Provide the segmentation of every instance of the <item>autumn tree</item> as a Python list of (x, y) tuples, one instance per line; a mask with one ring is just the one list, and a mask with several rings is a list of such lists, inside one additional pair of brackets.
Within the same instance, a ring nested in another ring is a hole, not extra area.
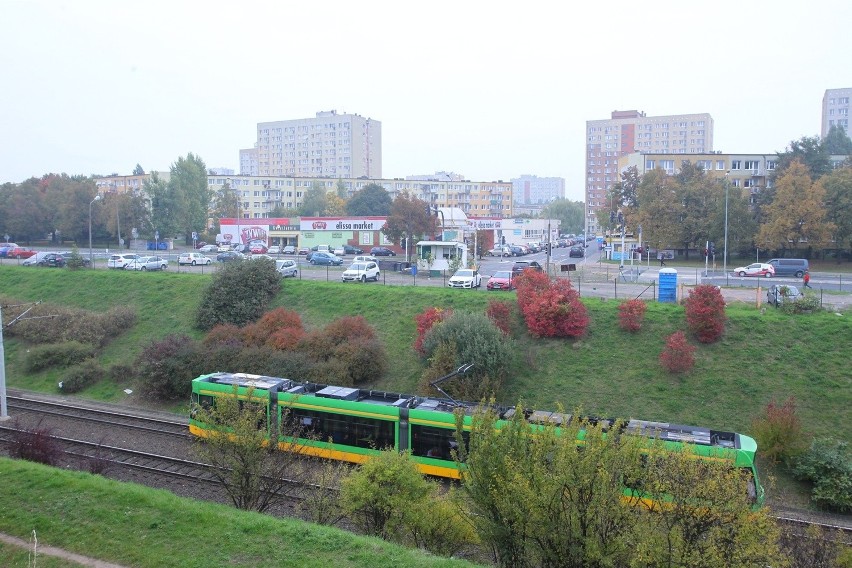
[[(212, 465), (211, 473), (238, 509), (263, 512), (289, 496), (299, 486), (291, 480), (305, 477), (306, 463), (293, 440), (306, 436), (296, 420), (291, 419), (289, 409), (283, 407), (281, 421), (269, 425), (269, 430), (257, 426), (267, 424), (266, 401), (251, 390), (245, 395), (237, 396), (236, 387), (233, 395), (219, 396), (214, 407), (194, 407), (195, 420), (205, 425), (206, 437), (196, 439), (195, 451), (201, 461)], [(267, 437), (279, 443), (267, 443)]]
[(852, 167), (843, 167), (819, 179), (817, 183), (823, 187), (825, 192), (826, 220), (834, 225), (834, 241), (837, 248), (852, 255)]
[(346, 213), (346, 201), (337, 195), (337, 193), (327, 193), (327, 201), (326, 216), (344, 216)]
[(678, 201), (682, 208), (679, 214), (678, 225), (680, 240), (684, 247), (688, 260), (688, 251), (692, 248), (702, 249), (706, 241), (711, 240), (712, 222), (716, 201), (713, 191), (718, 186), (706, 174), (703, 169), (686, 160), (682, 163), (681, 168), (675, 177), (678, 183)]
[(786, 173), (787, 169), (796, 161), (806, 166), (807, 172), (811, 179), (815, 180), (831, 171), (830, 154), (827, 147), (818, 136), (809, 137), (805, 136), (798, 140), (791, 141), (785, 151), (778, 153), (777, 167), (773, 173), (773, 180), (777, 180)]
[[(436, 218), (430, 214), (427, 203), (404, 192), (393, 201), (385, 226), (382, 231), (391, 242), (398, 243), (405, 237), (410, 241), (419, 236), (430, 238), (434, 234), (437, 224)], [(411, 254), (413, 247), (409, 245), (407, 249), (408, 254)]]
[(346, 212), (351, 216), (387, 216), (391, 213), (392, 205), (392, 200), (389, 194), (381, 185), (375, 183), (371, 183), (366, 185), (354, 194), (349, 200), (346, 205)]
[(782, 256), (786, 250), (799, 248), (802, 242), (806, 241), (808, 247), (819, 248), (828, 244), (834, 227), (826, 218), (825, 200), (826, 192), (823, 184), (812, 182), (808, 169), (800, 160), (794, 160), (776, 182), (774, 199), (765, 209), (765, 220), (758, 233), (757, 241), (761, 248), (778, 250)]
[(304, 194), (302, 204), (298, 209), (301, 216), (324, 216), (328, 207), (327, 191), (320, 181), (314, 180), (310, 188)]

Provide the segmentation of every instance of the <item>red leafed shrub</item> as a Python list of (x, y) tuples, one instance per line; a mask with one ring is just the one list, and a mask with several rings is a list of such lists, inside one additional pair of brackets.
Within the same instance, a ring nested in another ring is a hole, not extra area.
[(641, 329), (647, 306), (644, 301), (637, 299), (633, 299), (619, 304), (619, 322), (621, 329), (626, 331), (635, 332)]
[(282, 328), (275, 331), (266, 338), (265, 346), (273, 348), (277, 350), (286, 351), (294, 349), (304, 337), (305, 333), (303, 329), (299, 328)]
[(526, 315), (527, 308), (539, 295), (547, 290), (551, 288), (551, 281), (548, 275), (536, 270), (525, 270), (514, 279), (517, 292), (517, 300), (520, 311), (522, 315)]
[(794, 397), (790, 397), (782, 404), (778, 404), (774, 400), (767, 405), (765, 416), (755, 419), (752, 424), (752, 433), (762, 454), (774, 464), (780, 459), (789, 459), (801, 453), (804, 449), (805, 442), (803, 436), (801, 423), (796, 414), (796, 403)]
[(725, 302), (720, 290), (714, 285), (699, 285), (691, 290), (685, 302), (685, 311), (689, 330), (700, 343), (712, 343), (718, 340), (722, 335), (726, 321), (725, 312)]
[(323, 333), (335, 344), (341, 344), (351, 340), (360, 339), (372, 340), (376, 339), (376, 334), (374, 328), (367, 323), (366, 319), (362, 316), (344, 316), (332, 322), (326, 326)]
[(503, 334), (507, 336), (510, 335), (511, 325), (511, 304), (508, 302), (498, 301), (491, 299), (486, 310), (486, 315)]
[(238, 348), (243, 347), (242, 330), (238, 326), (231, 324), (219, 324), (212, 328), (207, 334), (202, 341), (205, 348), (226, 347)]
[(387, 357), (383, 345), (376, 335), (375, 331), (362, 316), (342, 317), (331, 323), (322, 330), (306, 333), (297, 345), (298, 350), (305, 355), (314, 366), (312, 374), (314, 381), (349, 386), (378, 379), (387, 368)]
[(425, 352), (423, 346), (423, 341), (426, 334), (436, 323), (444, 320), (452, 314), (452, 310), (434, 307), (425, 309), (422, 313), (415, 316), (415, 320), (417, 327), (417, 337), (414, 343), (413, 347), (420, 356), (425, 356)]
[(242, 328), (243, 340), (246, 346), (261, 346), (269, 343), (271, 337), (278, 332), (282, 330), (292, 330), (296, 335), (301, 336), (304, 330), (301, 318), (299, 314), (293, 311), (282, 308), (277, 308), (264, 314), (257, 322), (248, 324)]
[(695, 346), (689, 344), (683, 331), (678, 331), (668, 337), (665, 347), (659, 357), (660, 362), (665, 369), (672, 373), (682, 373), (690, 370), (694, 365), (694, 358)]
[[(580, 300), (578, 294), (567, 280), (557, 280), (549, 282), (549, 287), (524, 300), (523, 314), (529, 331), (533, 335), (543, 337), (578, 337), (584, 334), (589, 322), (589, 318), (585, 307)], [(521, 292), (519, 287), (518, 297), (520, 302)]]

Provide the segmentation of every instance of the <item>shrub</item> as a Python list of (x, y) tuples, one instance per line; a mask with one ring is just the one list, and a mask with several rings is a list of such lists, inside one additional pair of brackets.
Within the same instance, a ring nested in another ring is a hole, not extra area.
[(37, 346), (29, 349), (26, 356), (24, 366), (27, 371), (34, 372), (44, 369), (57, 366), (66, 367), (83, 361), (94, 356), (95, 350), (93, 346), (74, 341), (67, 341), (62, 343)]
[(315, 331), (305, 334), (298, 344), (297, 349), (306, 355), (314, 364), (311, 370), (313, 380), (345, 386), (352, 386), (377, 379), (385, 372), (388, 362), (384, 346), (378, 338), (375, 331), (362, 316), (347, 316), (334, 321), (320, 331)]
[(802, 427), (796, 413), (796, 403), (794, 397), (790, 397), (783, 404), (779, 405), (773, 400), (766, 406), (765, 415), (754, 420), (752, 424), (752, 429), (754, 437), (758, 443), (758, 447), (767, 459), (774, 463), (781, 459), (791, 458), (799, 454), (803, 450)]
[(227, 348), (238, 349), (243, 347), (243, 333), (241, 328), (232, 324), (220, 324), (215, 326), (207, 333), (202, 341), (205, 348), (210, 349)]
[(465, 364), (473, 364), (474, 368), (441, 387), (457, 396), (476, 400), (494, 395), (501, 388), (511, 361), (513, 344), (505, 338), (484, 314), (457, 311), (443, 321), (441, 325), (435, 326), (426, 334), (423, 344), (424, 351), (430, 359), (442, 344), (451, 344), (455, 346), (456, 359), (453, 363), (453, 369)]
[(413, 346), (416, 352), (422, 356), (426, 356), (423, 347), (423, 341), (426, 333), (437, 323), (444, 320), (447, 317), (452, 314), (452, 310), (433, 307), (425, 309), (422, 313), (415, 316), (415, 320), (417, 328), (417, 336)]
[(9, 445), (9, 454), (12, 458), (21, 459), (53, 466), (58, 465), (63, 452), (58, 442), (53, 436), (53, 431), (48, 427), (43, 427), (40, 423), (31, 428), (21, 424), (16, 420), (11, 433), (11, 441)]
[(647, 309), (647, 305), (644, 301), (637, 299), (633, 299), (619, 304), (619, 324), (622, 330), (632, 332), (636, 332), (641, 329), (645, 313)]
[(178, 400), (187, 398), (191, 391), (191, 380), (204, 373), (206, 365), (205, 356), (199, 348), (199, 344), (186, 335), (170, 335), (158, 341), (154, 341), (146, 347), (137, 359), (136, 364), (138, 375), (141, 380), (140, 389), (142, 396), (152, 399)]
[(86, 261), (81, 255), (77, 246), (75, 244), (72, 249), (71, 253), (68, 258), (66, 264), (69, 270), (77, 270), (86, 266)]
[(689, 295), (685, 302), (686, 319), (689, 330), (701, 343), (711, 343), (717, 341), (723, 334), (725, 322), (725, 301), (718, 287), (711, 285), (698, 285), (690, 291)]
[[(9, 335), (18, 337), (32, 344), (59, 343), (66, 341), (75, 341), (96, 346), (104, 346), (121, 333), (135, 324), (136, 314), (132, 308), (122, 307), (113, 308), (105, 313), (98, 313), (80, 309), (61, 307), (42, 303), (33, 307), (27, 314), (27, 318), (21, 320), (14, 326), (9, 329)], [(7, 314), (9, 321), (21, 314), (23, 310), (19, 309)]]
[(852, 512), (852, 459), (848, 447), (848, 442), (828, 438), (814, 440), (807, 451), (794, 460), (792, 471), (796, 478), (814, 483), (811, 498), (816, 505), (843, 513)]
[(97, 361), (93, 359), (89, 359), (70, 368), (65, 373), (59, 385), (60, 390), (66, 393), (75, 393), (79, 392), (85, 388), (94, 384), (105, 374), (103, 369)]
[(683, 373), (689, 371), (694, 365), (694, 352), (696, 348), (689, 344), (683, 331), (677, 331), (668, 337), (664, 348), (659, 357), (661, 365), (670, 373)]
[(458, 355), (455, 343), (451, 341), (440, 343), (434, 351), (432, 357), (428, 359), (429, 364), (422, 374), (418, 386), (418, 393), (425, 396), (436, 396), (436, 389), (430, 384), (435, 380), (450, 373), (458, 368), (456, 361), (458, 360)]
[(509, 336), (511, 332), (511, 304), (508, 302), (500, 301), (491, 299), (486, 310), (486, 315), (493, 323), (505, 336)]
[(794, 301), (786, 301), (781, 303), (780, 308), (783, 313), (790, 314), (799, 314), (816, 312), (821, 310), (820, 299), (815, 295), (806, 295)]
[(517, 301), (521, 314), (526, 316), (527, 309), (536, 297), (550, 289), (551, 285), (550, 278), (542, 272), (531, 270), (526, 270), (514, 278), (517, 292)]
[[(584, 334), (589, 322), (586, 308), (579, 299), (579, 295), (568, 280), (549, 281), (550, 286), (524, 301), (523, 313), (528, 329), (532, 335), (540, 337), (578, 337)], [(518, 295), (520, 299), (521, 293), (519, 288)]]
[(243, 344), (250, 346), (260, 346), (266, 344), (282, 346), (278, 348), (290, 348), (295, 345), (304, 332), (301, 316), (296, 312), (282, 308), (277, 308), (266, 313), (255, 323), (246, 325), (242, 330)]
[(235, 351), (223, 348), (209, 358), (205, 356), (205, 360), (209, 360), (216, 365), (212, 370), (225, 370), (288, 378), (299, 381), (312, 380), (312, 371), (315, 365), (305, 353), (290, 351), (281, 351), (268, 346), (261, 347), (249, 347)]
[(268, 304), (280, 290), (281, 278), (275, 269), (274, 262), (231, 262), (226, 264), (223, 268), (215, 272), (203, 296), (196, 315), (196, 324), (199, 329), (208, 330), (219, 324), (229, 323), (239, 326), (255, 321), (262, 316)]

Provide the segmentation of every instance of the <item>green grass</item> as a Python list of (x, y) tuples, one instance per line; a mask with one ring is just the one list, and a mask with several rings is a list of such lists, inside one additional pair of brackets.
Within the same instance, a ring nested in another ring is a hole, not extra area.
[[(0, 531), (27, 541), (34, 529), (42, 546), (53, 546), (104, 561), (141, 568), (234, 566), (328, 567), (438, 567), (473, 566), (466, 562), (435, 557), (416, 550), (411, 550), (373, 538), (362, 537), (337, 529), (259, 514), (240, 512), (226, 506), (179, 498), (168, 492), (131, 484), (123, 484), (84, 473), (63, 471), (23, 461), (0, 459), (0, 477), (4, 486), (0, 496)], [(0, 560), (3, 566), (26, 566), (26, 551), (0, 544)], [(38, 566), (62, 568), (76, 564), (56, 563), (40, 555)]]

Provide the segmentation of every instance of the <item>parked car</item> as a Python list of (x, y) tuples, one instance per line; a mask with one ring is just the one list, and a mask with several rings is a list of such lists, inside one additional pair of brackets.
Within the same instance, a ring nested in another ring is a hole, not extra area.
[(764, 276), (770, 279), (775, 273), (774, 267), (772, 265), (764, 263), (753, 263), (744, 267), (738, 267), (733, 270), (733, 273), (741, 277), (750, 276)]
[(306, 255), (310, 252), (311, 252), (309, 248), (305, 247), (300, 247), (298, 250), (298, 255)]
[(49, 252), (39, 252), (34, 255), (22, 261), (22, 266), (35, 266), (47, 255), (52, 253)]
[(353, 263), (358, 262), (374, 262), (378, 264), (378, 260), (374, 256), (362, 255), (358, 255), (354, 257), (352, 261)]
[(147, 271), (158, 270), (165, 270), (168, 266), (168, 261), (162, 257), (156, 256), (141, 256), (126, 263), (124, 267), (125, 270)]
[(804, 296), (803, 295), (796, 286), (778, 284), (774, 284), (767, 289), (767, 294), (766, 299), (768, 304), (780, 305), (786, 302), (795, 301)]
[(348, 244), (344, 244), (343, 247), (345, 255), (346, 254), (361, 255), (363, 254), (363, 250), (354, 246)]
[(511, 247), (506, 246), (499, 246), (489, 250), (488, 253), (489, 256), (497, 256), (508, 257), (512, 255)]
[(291, 245), (286, 245), (288, 246), (283, 247), (282, 252), (284, 254), (296, 254), (297, 251), (295, 246)]
[(273, 245), (268, 248), (267, 253), (271, 255), (275, 254), (276, 255), (281, 253), (281, 247), (278, 245)]
[(136, 254), (113, 254), (107, 261), (107, 267), (114, 269), (124, 269), (128, 263), (140, 257)]
[(543, 267), (539, 263), (535, 261), (516, 261), (513, 265), (512, 269), (512, 273), (516, 276), (526, 270), (530, 269), (538, 271), (543, 271)]
[(797, 278), (802, 278), (805, 273), (809, 271), (809, 261), (806, 259), (789, 259), (770, 259), (766, 263), (774, 267), (774, 276), (793, 276)]
[(284, 277), (296, 277), (298, 273), (298, 266), (296, 260), (287, 259), (285, 260), (276, 260), (276, 270)]
[(355, 262), (348, 267), (342, 274), (342, 282), (353, 281), (359, 281), (363, 283), (369, 280), (378, 281), (380, 276), (380, 270), (377, 263), (368, 261), (369, 262)]
[(493, 274), (488, 281), (486, 286), (487, 290), (510, 290), (514, 289), (513, 279), (513, 275), (511, 271), (498, 271)]
[(6, 256), (7, 258), (24, 259), (29, 258), (35, 255), (36, 251), (29, 249), (21, 247), (15, 247), (7, 249)]
[(258, 243), (250, 245), (249, 250), (252, 254), (267, 254), (268, 248), (263, 244)]
[(252, 260), (265, 260), (274, 261), (275, 259), (271, 256), (267, 254), (251, 254), (251, 255), (247, 257)]
[(202, 253), (209, 253), (218, 252), (218, 245), (208, 244), (199, 248), (198, 251)]
[(15, 243), (9, 242), (7, 243), (0, 243), (0, 257), (6, 257), (9, 250), (20, 247)]
[(528, 253), (527, 252), (523, 247), (522, 247), (515, 245), (511, 245), (509, 248), (512, 256), (522, 256)]
[(200, 249), (208, 245), (208, 243), (204, 241), (197, 241), (194, 248), (196, 249)]
[(190, 265), (194, 266), (199, 265), (208, 265), (212, 262), (210, 258), (200, 253), (196, 252), (190, 252), (188, 253), (183, 253), (179, 255), (178, 260), (178, 265)]
[(395, 252), (385, 247), (372, 247), (369, 255), (376, 256), (396, 256)]
[(343, 256), (345, 255), (345, 251), (343, 246), (338, 246), (333, 249), (333, 253), (337, 256)]
[(62, 255), (58, 253), (47, 253), (37, 264), (38, 266), (51, 267), (64, 267), (67, 263), (67, 259)]
[(569, 250), (569, 258), (577, 257), (582, 258), (586, 255), (585, 254), (584, 246), (580, 245), (574, 245)]
[(245, 259), (245, 255), (239, 252), (235, 251), (226, 251), (218, 254), (216, 258), (217, 261), (222, 262), (240, 261)]
[(229, 244), (225, 243), (222, 244), (218, 245), (217, 250), (219, 253), (231, 251), (233, 247)]
[(250, 250), (249, 246), (244, 244), (235, 244), (237, 245), (232, 245), (232, 250), (243, 254), (247, 254), (251, 251)]
[(481, 276), (476, 269), (459, 269), (448, 281), (448, 286), (454, 288), (477, 288), (481, 286)]
[(337, 266), (342, 265), (343, 259), (329, 252), (325, 252), (317, 251), (312, 254), (309, 261), (313, 265), (330, 265)]

